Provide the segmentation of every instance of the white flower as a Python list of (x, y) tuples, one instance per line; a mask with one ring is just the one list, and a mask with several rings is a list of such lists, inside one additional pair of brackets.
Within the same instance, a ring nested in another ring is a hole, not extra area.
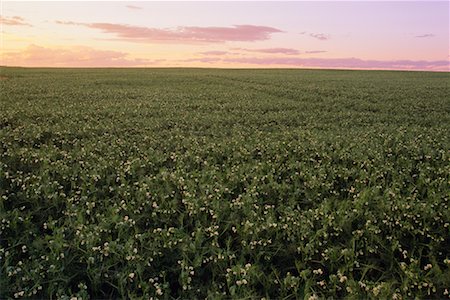
[(323, 270), (320, 268), (316, 270), (313, 270), (313, 274), (318, 275), (322, 275), (323, 274)]
[(315, 294), (311, 295), (308, 299), (309, 300), (317, 300), (320, 298)]

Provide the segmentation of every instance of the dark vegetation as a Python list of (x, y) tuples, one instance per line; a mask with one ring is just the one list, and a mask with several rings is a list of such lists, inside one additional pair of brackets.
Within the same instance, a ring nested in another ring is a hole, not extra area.
[(0, 88), (0, 298), (161, 298), (280, 298), (284, 299), (328, 297), (341, 298), (446, 298), (450, 285), (450, 209), (450, 100), (449, 73), (358, 71), (274, 70), (130, 69), (34, 69), (2, 68)]

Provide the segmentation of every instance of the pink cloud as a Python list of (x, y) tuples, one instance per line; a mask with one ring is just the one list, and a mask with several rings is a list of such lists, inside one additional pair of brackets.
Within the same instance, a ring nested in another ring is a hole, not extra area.
[(239, 41), (253, 41), (266, 40), (270, 38), (271, 34), (282, 32), (281, 30), (272, 27), (251, 25), (235, 25), (231, 27), (198, 27), (190, 26), (178, 27), (174, 29), (165, 29), (108, 23), (80, 23), (61, 21), (55, 21), (59, 24), (70, 25), (77, 25), (100, 30), (105, 33), (113, 34), (122, 39), (135, 42), (207, 42), (212, 43), (216, 42)]
[(97, 50), (89, 47), (79, 46), (68, 48), (47, 48), (32, 44), (20, 52), (14, 52), (4, 53), (2, 59), (2, 64), (6, 65), (15, 66), (46, 67), (121, 67), (144, 66), (151, 65), (159, 62), (161, 60), (131, 59), (127, 59), (127, 53), (115, 51)]
[(312, 50), (310, 51), (305, 51), (306, 54), (314, 54), (325, 53), (328, 51), (318, 50)]
[(419, 70), (442, 71), (449, 71), (450, 65), (450, 61), (424, 61), (402, 60), (382, 60), (366, 60), (355, 58), (310, 58), (288, 57), (239, 57), (235, 58), (224, 58), (219, 62), (234, 64), (247, 64), (265, 66), (278, 66), (282, 65), (286, 66), (304, 68), (313, 68), (358, 69), (376, 69), (399, 70)]
[(299, 34), (305, 35), (305, 34), (313, 38), (323, 41), (328, 40), (330, 39), (330, 35), (322, 33), (314, 33), (302, 32)]
[(138, 6), (132, 5), (127, 5), (125, 6), (129, 9), (136, 10), (140, 10), (144, 8)]
[(226, 51), (206, 51), (204, 52), (199, 52), (199, 54), (204, 55), (225, 55), (229, 53)]
[(217, 57), (204, 57), (200, 58), (195, 58), (189, 59), (179, 60), (179, 62), (195, 62), (210, 63), (214, 63), (220, 61), (221, 61), (221, 59)]
[(83, 25), (83, 23), (79, 23), (70, 21), (64, 21), (56, 20), (55, 22), (56, 24), (65, 25)]
[(300, 53), (300, 51), (290, 48), (270, 48), (258, 49), (238, 48), (234, 48), (234, 50), (239, 50), (249, 52), (276, 54), (295, 55), (301, 54)]
[(414, 36), (417, 38), (430, 38), (436, 36), (433, 34), (422, 34), (424, 35), (420, 35)]
[(0, 16), (0, 23), (3, 25), (23, 26), (31, 26), (30, 24), (25, 22), (25, 20), (21, 17), (17, 16), (9, 17), (10, 18), (6, 17)]

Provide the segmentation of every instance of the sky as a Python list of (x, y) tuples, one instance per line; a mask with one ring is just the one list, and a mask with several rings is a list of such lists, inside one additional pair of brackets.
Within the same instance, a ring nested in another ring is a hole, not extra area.
[(449, 71), (449, 1), (246, 1), (180, 1), (96, 1), (2, 1), (1, 3), (1, 16), (0, 65), (32, 67), (200, 67), (223, 68), (294, 68), (371, 69)]

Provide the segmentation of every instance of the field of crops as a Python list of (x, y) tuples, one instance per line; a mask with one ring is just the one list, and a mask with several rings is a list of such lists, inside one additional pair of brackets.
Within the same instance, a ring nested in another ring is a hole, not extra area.
[(168, 69), (36, 69), (0, 68), (0, 298), (160, 298), (316, 299), (331, 296), (335, 298), (448, 298), (450, 287), (450, 92), (450, 73), (360, 71)]

